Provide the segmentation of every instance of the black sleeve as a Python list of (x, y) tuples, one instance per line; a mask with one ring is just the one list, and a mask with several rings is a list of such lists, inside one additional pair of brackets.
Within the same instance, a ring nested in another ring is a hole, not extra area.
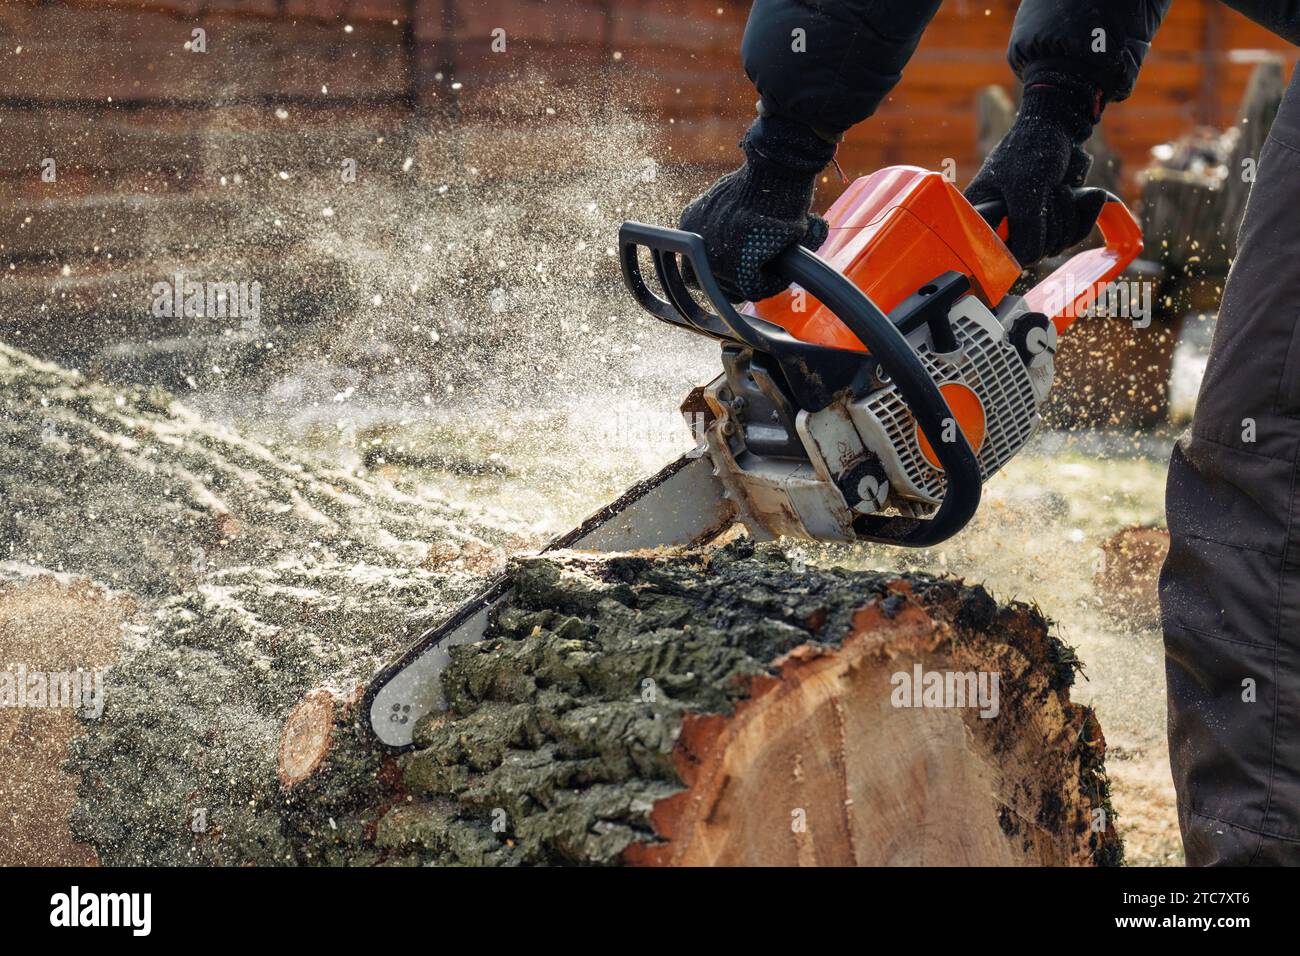
[(872, 114), (899, 79), (922, 34), (939, 7), (940, 0), (754, 0), (741, 46), (745, 71), (758, 90), (766, 111), (800, 121), (833, 138)]
[[(1023, 80), (1026, 70), (1032, 67), (1047, 67), (1082, 74), (1097, 84), (1108, 100), (1122, 100), (1130, 94), (1153, 37), (1170, 6), (1171, 0), (1024, 0), (1019, 7), (1013, 26), (1008, 56), (1012, 68)], [(1264, 6), (1267, 0), (1241, 0), (1257, 6)]]

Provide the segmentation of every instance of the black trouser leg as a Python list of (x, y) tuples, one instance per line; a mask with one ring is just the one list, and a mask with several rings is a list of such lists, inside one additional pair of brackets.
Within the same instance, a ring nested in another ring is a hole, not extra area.
[(1226, 285), (1207, 370), (1190, 432), (1180, 440), (1172, 458), (1166, 493), (1171, 546), (1160, 584), (1166, 651), (1170, 754), (1185, 849), (1189, 865), (1300, 864), (1300, 174), (1300, 70), (1291, 83), (1269, 139), (1259, 158), (1258, 172), (1242, 226), (1238, 253)]

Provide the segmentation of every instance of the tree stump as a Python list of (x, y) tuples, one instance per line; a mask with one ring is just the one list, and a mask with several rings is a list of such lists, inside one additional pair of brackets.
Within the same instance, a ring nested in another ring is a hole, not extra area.
[(1160, 611), (1158, 591), (1159, 574), (1169, 547), (1169, 532), (1163, 529), (1151, 527), (1132, 527), (1117, 532), (1102, 544), (1103, 562), (1094, 577), (1094, 589), (1107, 616), (1122, 625), (1139, 629), (1157, 628), (1160, 624)]
[[(365, 730), (356, 676), (359, 647), (345, 634), (317, 633), (312, 660), (254, 615), (210, 614), (193, 604), (163, 613), (163, 630), (120, 666), (130, 696), (91, 730), (73, 755), (82, 774), (82, 804), (74, 827), (106, 861), (181, 861), (216, 864), (722, 865), (969, 864), (1081, 865), (1118, 862), (1122, 853), (1109, 808), (1102, 733), (1091, 711), (1068, 700), (1077, 662), (1034, 607), (998, 604), (985, 592), (954, 580), (808, 567), (769, 547), (742, 540), (708, 551), (597, 555), (561, 552), (511, 562), (512, 596), (495, 613), (484, 641), (455, 648), (442, 685), (451, 708), (416, 727), (416, 748), (396, 758), (377, 749)], [(215, 713), (219, 721), (188, 734), (195, 716)], [(231, 607), (236, 590), (211, 600)], [(202, 828), (184, 825), (203, 809)]]
[(1142, 187), (1141, 213), (1147, 257), (1161, 260), (1173, 276), (1224, 275), (1236, 250), (1236, 238), (1262, 149), (1286, 88), (1282, 61), (1270, 58), (1254, 69), (1238, 109), (1236, 124), (1224, 130), (1199, 126), (1172, 142), (1153, 148), (1153, 161), (1139, 176)]

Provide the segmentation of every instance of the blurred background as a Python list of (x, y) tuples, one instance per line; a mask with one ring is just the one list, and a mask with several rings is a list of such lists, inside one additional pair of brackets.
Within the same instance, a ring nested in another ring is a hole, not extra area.
[[(737, 54), (748, 3), (717, 0), (6, 0), (0, 4), (0, 258), (0, 336), (32, 352), (112, 378), (151, 381), (213, 399), (236, 394), (241, 409), (288, 395), (295, 405), (345, 392), (381, 403), (418, 401), (466, 389), (504, 401), (529, 384), (539, 354), (553, 376), (581, 377), (582, 363), (566, 370), (559, 342), (581, 339), (583, 356), (632, 367), (648, 330), (623, 299), (609, 246), (622, 217), (668, 222), (694, 193), (737, 162), (736, 142), (753, 113), (754, 95)], [(1255, 149), (1296, 51), (1213, 0), (1179, 0), (1158, 35), (1133, 98), (1107, 111), (1093, 179), (1147, 205), (1148, 267), (1160, 313), (1152, 333), (1135, 338), (1128, 323), (1093, 323), (1078, 335), (1096, 343), (1067, 357), (1056, 413), (1062, 421), (1152, 424), (1187, 412), (1196, 380), (1174, 385), (1173, 354), (1187, 315), (1213, 312), (1245, 191), (1227, 173), (1233, 152)], [(952, 170), (963, 185), (1014, 113), (1017, 85), (1003, 57), (1016, 3), (949, 0), (931, 26), (898, 88), (873, 119), (851, 132), (838, 157), (848, 178), (897, 162)], [(154, 314), (154, 286), (179, 279), (259, 283), (260, 315), (233, 324)], [(1263, 64), (1262, 121), (1240, 144), (1242, 99)], [(1135, 350), (1137, 378), (1115, 379), (1114, 358)], [(818, 202), (829, 202), (844, 184), (828, 171)], [(1191, 336), (1195, 351), (1209, 338), (1202, 321)]]
[[(316, 123), (367, 141), (374, 131), (406, 125), (413, 116), (474, 126), (542, 123), (547, 98), (575, 96), (590, 107), (616, 108), (654, 123), (660, 162), (731, 168), (739, 131), (751, 115), (755, 96), (740, 67), (739, 44), (749, 3), (725, 0), (179, 0), (5, 0), (0, 29), (4, 42), (3, 121), (11, 142), (2, 168), (11, 190), (23, 196), (42, 147), (76, 149), (64, 177), (100, 180), (83, 191), (107, 189), (106, 178), (125, 185), (150, 174), (201, 187), (204, 164), (198, 137), (225, 121), (271, 141), (283, 127), (273, 108), (292, 104), (295, 124)], [(849, 176), (897, 162), (936, 167), (949, 157), (967, 170), (978, 161), (974, 90), (989, 84), (1015, 85), (1004, 55), (1016, 2), (948, 0), (926, 34), (901, 84), (872, 121), (851, 132), (839, 158)], [(1230, 124), (1254, 64), (1273, 55), (1292, 65), (1297, 51), (1215, 0), (1179, 0), (1162, 26), (1132, 99), (1107, 113), (1106, 128), (1130, 177), (1146, 163), (1151, 146), (1176, 138), (1190, 126)], [(502, 108), (498, 90), (522, 82), (535, 85), (535, 95)], [(190, 30), (198, 26), (209, 34), (206, 54), (189, 54)], [(176, 145), (150, 144), (162, 125), (169, 129)], [(487, 175), (500, 173), (499, 162), (482, 164)]]

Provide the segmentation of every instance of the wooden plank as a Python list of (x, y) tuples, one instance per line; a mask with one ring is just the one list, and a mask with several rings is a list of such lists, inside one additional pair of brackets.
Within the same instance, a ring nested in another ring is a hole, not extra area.
[(542, 0), (494, 0), (489, 4), (461, 0), (452, 4), (454, 11), (454, 27), (449, 37), (465, 43), (479, 42), (490, 50), (494, 30), (505, 30), (507, 56), (513, 43), (524, 44), (535, 41), (574, 46), (585, 45), (604, 46), (606, 34), (606, 11), (603, 4), (587, 0), (565, 0), (563, 4), (547, 3)]
[[(0, 8), (0, 68), (7, 76), (2, 95), (7, 99), (57, 103), (162, 101), (206, 103), (271, 97), (324, 96), (323, 87), (336, 97), (384, 97), (404, 95), (409, 85), (400, 29), (384, 24), (362, 24), (349, 35), (339, 26), (206, 16), (191, 20), (154, 12), (127, 12), (65, 8), (36, 11), (23, 7)], [(207, 53), (188, 52), (184, 47), (196, 25), (207, 30)], [(67, 55), (71, 45), (78, 56)]]
[[(389, 156), (411, 125), (406, 110), (376, 108), (360, 112), (351, 109), (294, 107), (285, 121), (271, 108), (125, 111), (104, 107), (94, 111), (0, 110), (0, 174), (39, 182), (40, 164), (45, 157), (54, 158), (61, 183), (77, 173), (125, 175), (133, 171), (152, 170), (168, 176), (206, 173), (212, 179), (261, 167), (261, 176), (268, 170), (295, 169), (314, 164), (330, 167), (348, 157), (357, 161), (363, 173), (401, 163), (403, 156)], [(159, 130), (167, 130), (166, 149), (159, 149)]]
[(611, 6), (609, 45), (616, 49), (625, 50), (646, 47), (688, 49), (700, 52), (734, 53), (737, 59), (747, 11), (743, 6), (722, 6), (714, 0), (633, 0)]

